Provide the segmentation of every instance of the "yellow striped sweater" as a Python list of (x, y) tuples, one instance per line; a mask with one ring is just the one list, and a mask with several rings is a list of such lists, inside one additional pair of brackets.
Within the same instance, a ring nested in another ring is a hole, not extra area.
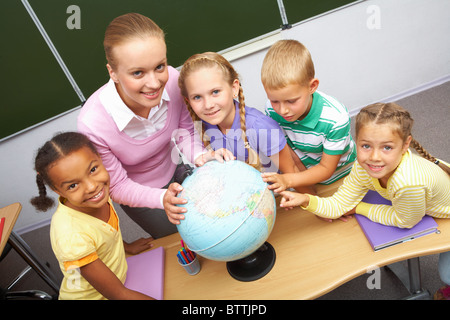
[[(389, 179), (386, 188), (381, 187), (378, 179), (373, 178), (355, 161), (351, 172), (345, 179), (342, 185), (333, 196), (325, 198), (310, 196), (309, 207), (303, 208), (322, 217), (336, 219), (356, 206), (356, 213), (363, 215), (376, 222), (386, 225), (404, 228), (411, 228), (422, 219), (425, 214), (438, 218), (450, 218), (450, 176), (435, 164), (409, 151), (403, 155), (401, 162), (393, 174)], [(392, 202), (392, 206), (388, 205), (372, 205), (361, 201), (369, 189), (374, 190), (384, 197)]]

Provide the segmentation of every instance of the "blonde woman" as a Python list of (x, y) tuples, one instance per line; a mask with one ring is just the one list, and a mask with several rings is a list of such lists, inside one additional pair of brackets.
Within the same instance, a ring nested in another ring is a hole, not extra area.
[(233, 158), (230, 154), (206, 152), (198, 135), (196, 135), (191, 117), (184, 104), (177, 85), (178, 71), (168, 65), (164, 32), (150, 19), (134, 12), (115, 18), (105, 30), (104, 47), (110, 80), (88, 99), (81, 110), (78, 120), (78, 130), (87, 135), (95, 145), (111, 178), (111, 196), (114, 201), (120, 203), (125, 212), (146, 231), (154, 237), (158, 238), (177, 231), (175, 225), (184, 217), (185, 209), (177, 206), (186, 200), (176, 197), (183, 187), (174, 181), (179, 158), (172, 141), (175, 140), (177, 146), (190, 162), (196, 165), (201, 165), (212, 159), (226, 160)]

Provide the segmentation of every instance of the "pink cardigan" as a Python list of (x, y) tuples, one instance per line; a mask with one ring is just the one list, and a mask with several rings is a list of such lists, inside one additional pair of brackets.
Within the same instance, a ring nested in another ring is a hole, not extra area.
[(78, 130), (87, 135), (96, 146), (105, 167), (109, 172), (111, 180), (111, 198), (118, 203), (134, 207), (162, 208), (160, 197), (165, 190), (161, 188), (167, 184), (172, 177), (179, 158), (179, 154), (172, 140), (174, 137), (178, 148), (194, 164), (194, 157), (204, 151), (200, 138), (195, 134), (193, 122), (180, 94), (178, 86), (178, 71), (169, 66), (169, 79), (165, 87), (170, 98), (166, 123), (162, 129), (143, 140), (136, 140), (119, 131), (111, 116), (107, 113), (98, 96), (105, 86), (97, 90), (84, 104), (78, 117)]

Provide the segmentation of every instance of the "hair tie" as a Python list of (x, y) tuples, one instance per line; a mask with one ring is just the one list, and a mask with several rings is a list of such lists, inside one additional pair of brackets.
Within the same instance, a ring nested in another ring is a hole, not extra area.
[(436, 159), (434, 162), (436, 165), (439, 165), (440, 161)]

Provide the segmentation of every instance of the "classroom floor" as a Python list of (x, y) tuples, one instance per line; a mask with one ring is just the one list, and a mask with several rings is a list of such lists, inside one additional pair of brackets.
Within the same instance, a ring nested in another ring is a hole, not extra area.
[[(449, 137), (450, 119), (450, 81), (443, 84), (402, 99), (396, 102), (410, 111), (415, 121), (413, 129), (413, 136), (434, 156), (450, 162), (450, 141)], [(364, 274), (344, 284), (317, 300), (384, 300), (401, 299), (410, 295), (398, 278), (385, 268), (380, 268), (380, 288), (369, 289), (373, 274)], [(63, 279), (56, 260), (51, 249), (49, 235), (49, 225), (31, 232), (21, 235), (38, 257), (49, 266), (50, 270), (53, 271), (58, 281)], [(437, 268), (438, 255), (432, 255), (419, 258), (422, 278), (422, 287), (427, 290), (433, 295), (443, 284), (440, 279)], [(12, 249), (9, 254), (0, 262), (0, 287), (5, 288), (26, 266), (26, 262)], [(14, 286), (13, 290), (24, 290), (33, 289), (45, 291), (50, 294), (55, 294), (52, 290), (32, 269), (19, 283)], [(126, 216), (122, 211), (118, 209), (124, 241), (131, 241), (147, 235), (144, 231)]]

